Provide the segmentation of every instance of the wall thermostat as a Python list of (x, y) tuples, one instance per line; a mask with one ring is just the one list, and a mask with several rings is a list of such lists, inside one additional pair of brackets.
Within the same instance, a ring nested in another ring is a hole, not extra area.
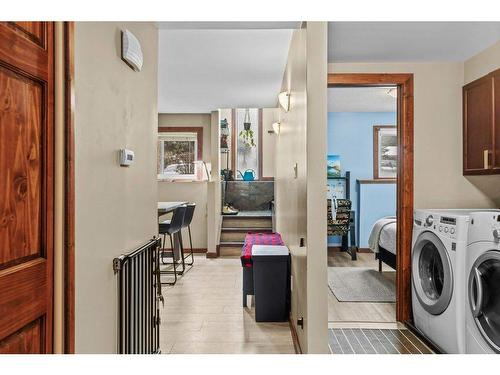
[(119, 153), (119, 161), (121, 166), (130, 166), (133, 162), (135, 158), (134, 152), (131, 150), (125, 149), (121, 149)]

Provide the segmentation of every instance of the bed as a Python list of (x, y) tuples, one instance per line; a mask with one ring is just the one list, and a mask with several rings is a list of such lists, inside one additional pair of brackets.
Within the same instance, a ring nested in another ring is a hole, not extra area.
[(379, 272), (382, 272), (382, 263), (385, 263), (396, 271), (396, 240), (397, 234), (396, 217), (385, 217), (376, 221), (372, 229), (369, 240), (369, 248), (375, 253), (375, 257), (379, 262)]

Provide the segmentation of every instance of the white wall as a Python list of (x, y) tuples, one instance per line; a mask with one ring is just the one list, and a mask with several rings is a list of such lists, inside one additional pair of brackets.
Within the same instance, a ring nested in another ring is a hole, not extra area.
[[(188, 201), (196, 204), (196, 207), (191, 228), (193, 247), (197, 249), (207, 249), (207, 182), (178, 182), (158, 181), (158, 201)], [(158, 114), (158, 127), (203, 127), (203, 142), (202, 159), (207, 163), (211, 162), (211, 114)], [(188, 245), (188, 237), (184, 236), (185, 244)]]
[(262, 164), (262, 177), (274, 177), (275, 163), (275, 151), (276, 135), (268, 132), (273, 130), (272, 124), (279, 121), (279, 110), (276, 108), (263, 108), (262, 111), (262, 148), (262, 155), (263, 159)]
[[(75, 28), (75, 196), (76, 200), (75, 251), (75, 288), (76, 294), (75, 317), (75, 348), (77, 353), (115, 353), (117, 349), (117, 281), (112, 269), (112, 259), (143, 244), (157, 234), (157, 184), (156, 180), (157, 96), (157, 30), (153, 23), (143, 23), (77, 22)], [(141, 42), (144, 58), (144, 66), (141, 72), (133, 72), (120, 58), (120, 31), (126, 28), (131, 30)], [(136, 160), (132, 166), (126, 168), (118, 166), (117, 151), (124, 147), (135, 150)]]
[[(414, 208), (481, 208), (496, 207), (492, 197), (485, 187), (479, 188), (462, 175), (462, 91), (464, 72), (464, 63), (330, 63), (328, 69), (329, 73), (357, 72), (374, 73), (414, 73)], [(486, 181), (487, 188), (492, 187), (492, 180)]]
[[(326, 215), (318, 215), (318, 212), (326, 212), (326, 109), (326, 23), (321, 22), (305, 23), (303, 28), (294, 31), (284, 76), (282, 89), (291, 92), (291, 108), (289, 112), (280, 111), (281, 131), (276, 140), (275, 167), (276, 225), (292, 255), (292, 322), (296, 329), (302, 350), (307, 353), (324, 353), (328, 351), (327, 343), (326, 264)], [(297, 326), (297, 319), (304, 317), (304, 330)], [(299, 247), (301, 237), (305, 240), (306, 247)], [(297, 169), (297, 177), (294, 171), (295, 164)]]

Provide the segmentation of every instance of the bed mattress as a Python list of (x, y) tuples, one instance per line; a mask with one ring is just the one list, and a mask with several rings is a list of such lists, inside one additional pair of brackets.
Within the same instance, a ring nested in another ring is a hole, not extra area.
[(396, 255), (396, 241), (397, 231), (396, 222), (385, 225), (381, 230), (379, 240), (379, 246)]

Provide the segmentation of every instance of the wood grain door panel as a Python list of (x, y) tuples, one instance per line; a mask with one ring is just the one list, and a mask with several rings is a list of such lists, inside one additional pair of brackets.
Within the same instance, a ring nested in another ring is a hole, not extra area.
[(500, 173), (500, 70), (496, 70), (492, 75), (493, 83), (494, 107), (493, 106), (494, 111), (493, 116), (494, 116), (493, 141), (493, 147), (492, 145), (493, 153), (492, 168), (494, 171), (494, 173)]
[(53, 152), (54, 148), (53, 135), (53, 24), (36, 22), (1, 22), (0, 27), (0, 192), (0, 280), (0, 353), (43, 353), (52, 352), (53, 291)]
[[(484, 164), (485, 151), (491, 152), (492, 148), (492, 82), (490, 77), (485, 77), (464, 87), (463, 93), (464, 99), (464, 167), (464, 174), (472, 174), (490, 173), (489, 166), (486, 169)], [(492, 163), (489, 155), (489, 160), (488, 164)]]

